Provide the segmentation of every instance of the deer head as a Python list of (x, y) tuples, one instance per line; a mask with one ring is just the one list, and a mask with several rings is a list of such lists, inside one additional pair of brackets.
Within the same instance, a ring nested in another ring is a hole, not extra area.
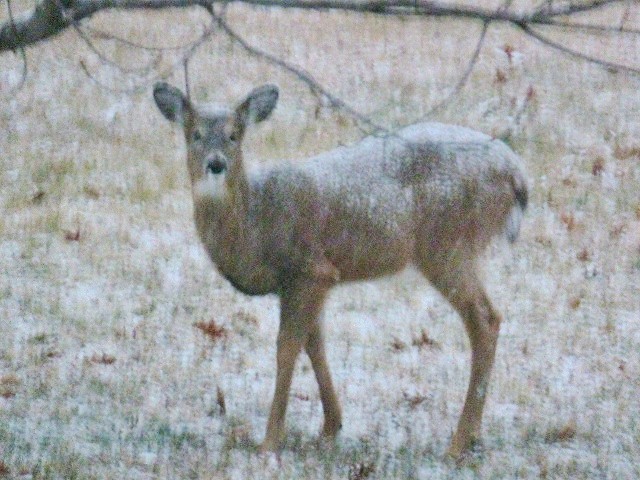
[(156, 104), (165, 118), (182, 126), (187, 146), (187, 162), (195, 199), (217, 201), (238, 198), (243, 204), (247, 200), (248, 186), (243, 164), (241, 147), (246, 129), (251, 124), (260, 122), (268, 118), (275, 107), (278, 99), (278, 87), (271, 85), (266, 85), (256, 88), (232, 110), (209, 111), (195, 107), (187, 97), (178, 89), (164, 82), (160, 82), (155, 85), (153, 93)]

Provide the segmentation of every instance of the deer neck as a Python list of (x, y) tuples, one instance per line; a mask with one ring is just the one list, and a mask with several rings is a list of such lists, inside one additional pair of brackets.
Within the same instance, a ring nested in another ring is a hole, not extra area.
[[(230, 259), (248, 259), (251, 255), (253, 248), (253, 240), (249, 214), (251, 193), (249, 181), (240, 158), (239, 162), (235, 161), (231, 164), (224, 180), (224, 186), (218, 185), (215, 189), (215, 194), (210, 194), (214, 189), (205, 181), (200, 183), (196, 182), (193, 186), (194, 218), (198, 233), (210, 256), (214, 262), (223, 270)], [(234, 268), (230, 264), (227, 268)]]
[(251, 192), (248, 178), (244, 167), (244, 163), (242, 154), (240, 151), (229, 167), (229, 171), (226, 180), (230, 204), (238, 213), (246, 218), (249, 209)]
[[(248, 223), (248, 199), (233, 187), (230, 187), (223, 197), (214, 197), (201, 194), (195, 187), (193, 192), (194, 214), (196, 226), (201, 239), (208, 247), (217, 248), (219, 243), (227, 243), (234, 240), (243, 241), (250, 231)], [(248, 190), (248, 182), (240, 187)]]

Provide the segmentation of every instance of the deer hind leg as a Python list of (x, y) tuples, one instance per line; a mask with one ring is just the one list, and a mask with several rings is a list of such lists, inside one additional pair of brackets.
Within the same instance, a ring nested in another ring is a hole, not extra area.
[(449, 457), (458, 458), (473, 447), (480, 437), (481, 422), (488, 384), (494, 360), (501, 319), (499, 314), (494, 309), (477, 274), (473, 260), (438, 266), (431, 264), (423, 269), (424, 273), (437, 289), (446, 297), (462, 318), (471, 343), (471, 371), (468, 389), (462, 413), (448, 452)]
[[(289, 393), (296, 360), (302, 348), (308, 348), (309, 340), (317, 337), (315, 326), (318, 322), (326, 294), (326, 287), (311, 281), (293, 282), (281, 292), (281, 302), (280, 325), (277, 343), (277, 369), (275, 391), (267, 424), (265, 439), (260, 447), (260, 451), (275, 451), (280, 447), (285, 435), (284, 425)], [(314, 363), (314, 370), (319, 369), (321, 381), (326, 383), (328, 373), (325, 362), (323, 371), (317, 359)], [(319, 355), (315, 349), (314, 354)]]

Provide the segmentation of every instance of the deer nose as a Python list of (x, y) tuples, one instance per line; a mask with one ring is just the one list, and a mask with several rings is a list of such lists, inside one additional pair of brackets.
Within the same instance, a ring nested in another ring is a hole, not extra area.
[(211, 174), (217, 175), (223, 172), (227, 167), (226, 162), (218, 156), (216, 155), (208, 161), (206, 169), (207, 171), (213, 173)]

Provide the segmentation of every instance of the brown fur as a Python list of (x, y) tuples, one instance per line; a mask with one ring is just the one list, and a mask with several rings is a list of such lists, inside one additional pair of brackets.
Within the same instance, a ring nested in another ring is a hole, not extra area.
[(369, 138), (352, 147), (340, 148), (303, 161), (284, 163), (278, 168), (247, 173), (240, 149), (246, 126), (268, 118), (277, 100), (277, 88), (268, 86), (254, 90), (234, 111), (209, 113), (196, 109), (177, 89), (161, 83), (153, 91), (159, 108), (168, 119), (182, 123), (188, 148), (188, 164), (193, 187), (195, 223), (202, 242), (218, 270), (239, 290), (248, 294), (276, 293), (281, 298), (281, 315), (278, 339), (276, 387), (262, 450), (277, 450), (284, 437), (284, 419), (295, 360), (303, 348), (309, 356), (319, 385), (325, 420), (323, 435), (333, 438), (341, 427), (341, 412), (326, 360), (321, 321), (322, 305), (331, 286), (341, 281), (361, 280), (391, 274), (413, 263), (455, 308), (463, 320), (472, 346), (471, 378), (466, 401), (449, 453), (457, 458), (479, 438), (482, 413), (501, 320), (489, 301), (477, 273), (476, 260), (493, 236), (505, 230), (512, 240), (517, 234), (520, 216), (526, 204), (526, 183), (520, 160), (504, 143), (463, 127), (434, 124), (417, 124), (387, 138)]

